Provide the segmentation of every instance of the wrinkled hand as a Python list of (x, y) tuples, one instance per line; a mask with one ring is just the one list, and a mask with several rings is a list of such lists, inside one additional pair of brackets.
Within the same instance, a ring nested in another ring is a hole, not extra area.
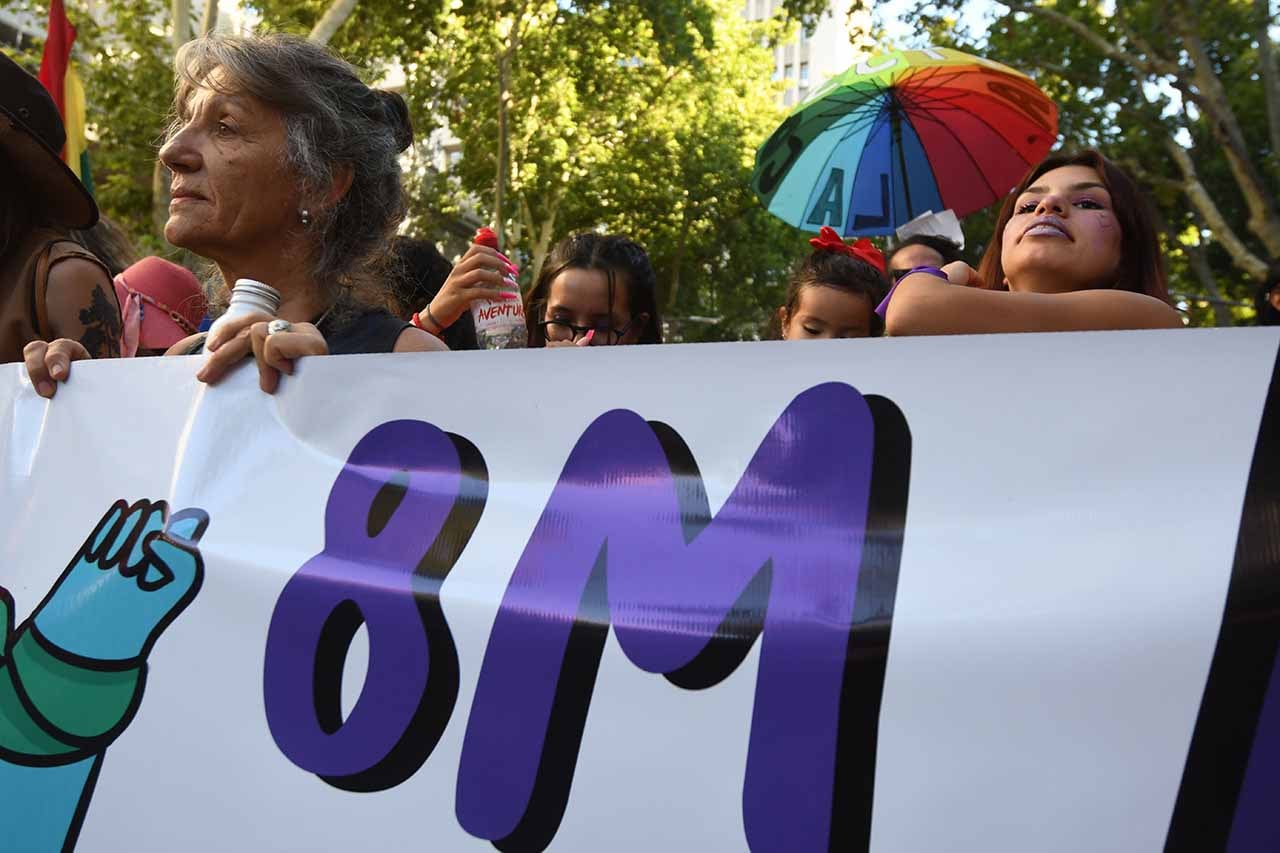
[(82, 344), (74, 340), (62, 338), (51, 342), (39, 340), (28, 343), (24, 348), (23, 353), (26, 370), (36, 392), (41, 397), (52, 398), (56, 392), (57, 383), (67, 381), (70, 376), (70, 366), (73, 361), (91, 359), (91, 355)]
[(454, 268), (430, 304), (431, 317), (427, 318), (425, 309), (419, 313), (420, 321), (427, 325), (432, 318), (445, 329), (454, 324), (470, 306), (476, 300), (520, 299), (519, 294), (508, 289), (504, 282), (507, 277), (517, 275), (520, 270), (507, 257), (497, 250), (474, 243)]
[(214, 385), (250, 354), (258, 365), (260, 388), (267, 393), (274, 393), (278, 386), (281, 373), (292, 375), (294, 371), (293, 361), (304, 356), (327, 355), (329, 351), (326, 341), (316, 327), (309, 323), (294, 323), (290, 331), (268, 335), (268, 322), (271, 318), (261, 314), (249, 315), (218, 329), (218, 337), (206, 340), (206, 349), (211, 353), (206, 363), (197, 374), (197, 380)]
[(942, 266), (942, 271), (946, 273), (951, 284), (972, 287), (982, 287), (982, 282), (977, 273), (973, 268), (963, 261), (956, 261)]
[(156, 638), (195, 596), (203, 579), (203, 563), (197, 546), (208, 525), (208, 515), (199, 509), (185, 509), (169, 517), (167, 503), (142, 500), (130, 505), (120, 499), (108, 510), (30, 620), (44, 640), (58, 649), (84, 659), (124, 662), (144, 659)]

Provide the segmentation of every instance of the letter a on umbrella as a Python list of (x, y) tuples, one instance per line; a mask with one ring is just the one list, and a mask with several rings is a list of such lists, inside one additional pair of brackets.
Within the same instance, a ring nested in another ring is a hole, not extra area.
[(829, 225), (844, 235), (885, 235), (921, 214), (951, 208), (961, 217), (994, 203), (1015, 186), (1029, 168), (1045, 156), (1057, 138), (1057, 108), (1029, 78), (999, 63), (949, 49), (931, 48), (876, 54), (826, 83), (788, 116), (757, 153), (753, 187), (769, 211), (792, 225), (812, 232)]

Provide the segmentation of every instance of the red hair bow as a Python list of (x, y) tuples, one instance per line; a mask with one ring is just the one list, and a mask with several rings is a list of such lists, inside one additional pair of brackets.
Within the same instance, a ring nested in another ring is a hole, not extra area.
[(851, 245), (845, 243), (836, 230), (828, 226), (824, 226), (820, 229), (819, 237), (811, 238), (809, 242), (814, 249), (836, 252), (864, 261), (878, 270), (881, 274), (885, 274), (886, 264), (883, 253), (867, 238), (861, 238)]

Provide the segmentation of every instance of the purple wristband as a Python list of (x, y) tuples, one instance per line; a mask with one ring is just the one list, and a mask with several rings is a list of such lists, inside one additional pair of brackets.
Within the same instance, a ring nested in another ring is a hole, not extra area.
[(949, 276), (941, 269), (931, 266), (918, 266), (909, 270), (894, 282), (886, 296), (876, 308), (875, 313), (883, 318), (886, 316), (888, 306), (900, 282), (913, 274), (920, 273), (926, 273), (942, 279), (949, 282)]

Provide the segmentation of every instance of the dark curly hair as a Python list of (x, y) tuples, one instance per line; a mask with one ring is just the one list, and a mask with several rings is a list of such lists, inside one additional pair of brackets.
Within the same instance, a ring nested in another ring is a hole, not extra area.
[(657, 289), (656, 276), (645, 249), (625, 236), (583, 232), (563, 239), (552, 249), (526, 301), (526, 318), (529, 347), (543, 347), (547, 343), (538, 323), (542, 320), (551, 283), (566, 269), (598, 270), (606, 274), (609, 290), (609, 305), (613, 305), (617, 277), (622, 276), (628, 287), (630, 318), (648, 315), (636, 342), (643, 344), (662, 342), (662, 324), (657, 305)]
[(780, 338), (783, 316), (792, 316), (797, 309), (801, 292), (807, 287), (824, 286), (867, 296), (871, 307), (871, 336), (881, 336), (884, 332), (884, 321), (874, 310), (887, 294), (889, 283), (885, 275), (865, 261), (845, 254), (820, 249), (813, 252), (800, 263), (789, 279), (785, 302), (775, 316), (771, 336)]

